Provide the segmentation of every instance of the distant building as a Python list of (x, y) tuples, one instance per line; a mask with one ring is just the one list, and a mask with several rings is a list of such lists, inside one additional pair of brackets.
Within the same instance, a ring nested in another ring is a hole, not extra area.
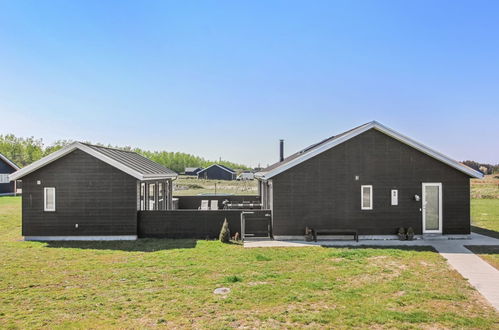
[(235, 180), (236, 178), (236, 172), (233, 170), (227, 167), (220, 164), (214, 164), (204, 169), (203, 169), (197, 173), (198, 179), (205, 179), (226, 180)]
[(254, 180), (255, 178), (254, 172), (246, 171), (241, 173), (237, 176), (237, 180)]
[(18, 170), (20, 168), (5, 156), (0, 153), (0, 195), (10, 195), (15, 193), (16, 189), (16, 185), (15, 181), (10, 182), (9, 178), (9, 174), (10, 174)]
[(202, 170), (204, 168), (200, 167), (186, 167), (184, 173), (186, 175), (193, 176), (197, 176), (198, 172)]

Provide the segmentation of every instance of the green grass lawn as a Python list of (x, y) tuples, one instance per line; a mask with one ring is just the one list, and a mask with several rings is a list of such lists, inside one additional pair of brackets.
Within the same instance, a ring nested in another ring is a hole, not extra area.
[[(473, 288), (436, 253), (430, 250), (416, 250), (364, 248), (287, 248), (245, 249), (239, 245), (225, 245), (215, 241), (145, 239), (133, 242), (70, 242), (48, 243), (20, 241), (20, 198), (3, 197), (0, 201), (0, 328), (125, 328), (162, 327), (213, 328), (342, 327), (451, 328), (499, 328), (499, 316)], [(232, 291), (225, 296), (213, 295), (213, 289), (226, 286)]]
[(469, 249), (476, 254), (478, 254), (480, 257), (499, 270), (499, 246), (467, 246), (468, 250)]
[(472, 225), (478, 227), (490, 230), (495, 231), (499, 234), (499, 199), (471, 199), (471, 209)]

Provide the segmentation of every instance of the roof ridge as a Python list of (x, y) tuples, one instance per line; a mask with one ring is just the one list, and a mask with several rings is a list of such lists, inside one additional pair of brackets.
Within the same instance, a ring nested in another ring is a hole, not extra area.
[(85, 142), (77, 141), (76, 142), (90, 147), (101, 148), (106, 149), (119, 151), (124, 152), (135, 153), (139, 154), (138, 153), (132, 150), (125, 150), (118, 147), (113, 147), (97, 145)]
[(389, 128), (374, 120), (353, 128), (330, 138), (323, 140), (285, 158), (283, 161), (275, 163), (258, 172), (258, 177), (268, 179), (310, 158), (350, 139), (370, 129), (375, 129), (421, 152), (463, 172), (469, 176), (479, 178), (483, 176), (480, 173), (445, 155), (392, 129)]

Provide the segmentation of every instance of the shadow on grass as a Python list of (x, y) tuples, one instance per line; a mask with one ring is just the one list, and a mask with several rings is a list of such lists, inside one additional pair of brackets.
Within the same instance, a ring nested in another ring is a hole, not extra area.
[(84, 249), (107, 250), (117, 250), (133, 252), (154, 252), (164, 250), (195, 248), (197, 244), (197, 239), (165, 239), (144, 238), (133, 241), (46, 241), (48, 248), (67, 248)]
[(328, 248), (353, 249), (367, 249), (365, 248), (373, 249), (388, 250), (392, 249), (409, 251), (430, 252), (437, 252), (437, 251), (434, 247), (427, 245), (429, 246), (416, 246), (396, 245), (390, 246), (370, 245), (366, 244), (367, 245), (356, 245), (328, 246), (324, 245), (321, 247)]
[(465, 247), (470, 250), (474, 253), (479, 254), (484, 254), (499, 255), (499, 245), (488, 245), (486, 246), (482, 245), (478, 246), (476, 245), (472, 245), (470, 246), (466, 245)]
[(495, 238), (499, 239), (499, 232), (483, 228), (474, 226), (471, 226), (471, 231), (476, 233), (479, 234)]

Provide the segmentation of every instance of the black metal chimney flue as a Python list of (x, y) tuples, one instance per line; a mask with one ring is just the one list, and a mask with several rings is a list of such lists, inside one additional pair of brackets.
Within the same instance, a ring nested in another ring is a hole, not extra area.
[(279, 160), (281, 163), (284, 159), (284, 140), (282, 139), (280, 139), (280, 156)]

